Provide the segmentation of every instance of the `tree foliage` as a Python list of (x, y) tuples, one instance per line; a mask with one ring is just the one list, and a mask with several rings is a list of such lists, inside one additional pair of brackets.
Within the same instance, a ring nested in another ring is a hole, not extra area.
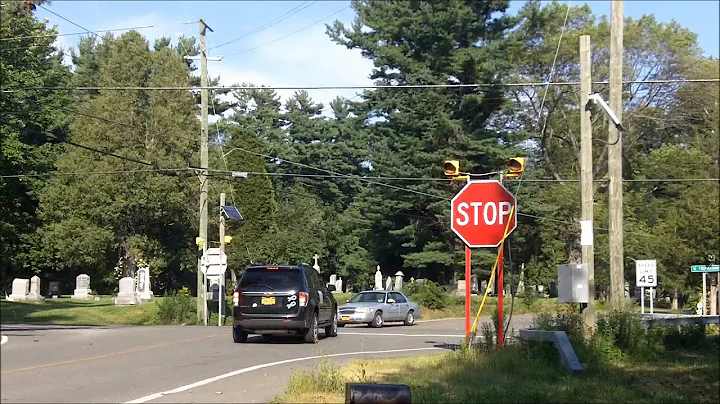
[[(386, 277), (401, 269), (407, 275), (446, 283), (459, 276), (464, 262), (463, 245), (450, 229), (449, 200), (462, 184), (443, 180), (443, 160), (460, 159), (463, 172), (489, 173), (504, 169), (509, 156), (527, 156), (525, 179), (507, 182), (519, 202), (519, 227), (511, 237), (505, 266), (510, 273), (524, 267), (526, 284), (548, 284), (556, 278), (557, 265), (579, 260), (579, 99), (576, 86), (503, 85), (510, 83), (576, 82), (579, 76), (578, 47), (580, 34), (591, 36), (593, 82), (608, 81), (610, 22), (592, 14), (590, 7), (529, 1), (515, 14), (508, 12), (509, 1), (386, 2), (354, 0), (355, 21), (349, 26), (336, 22), (326, 27), (329, 41), (360, 52), (374, 64), (368, 76), (379, 85), (484, 84), (454, 88), (383, 88), (368, 90), (352, 100), (338, 98), (323, 106), (301, 90), (283, 100), (272, 90), (243, 82), (243, 91), (212, 91), (209, 112), (220, 119), (210, 132), (209, 247), (217, 244), (220, 192), (243, 213), (244, 221), (227, 221), (226, 233), (234, 238), (226, 248), (234, 275), (249, 263), (310, 263), (317, 252), (323, 274), (339, 273), (357, 284), (370, 283), (378, 263)], [(0, 179), (0, 266), (4, 285), (14, 276), (28, 277), (28, 270), (69, 280), (84, 271), (101, 287), (112, 291), (119, 276), (131, 274), (138, 260), (149, 261), (157, 293), (186, 285), (194, 289), (199, 181), (191, 167), (199, 166), (198, 93), (158, 91), (93, 91), (77, 92), (25, 90), (1, 94), (1, 174), (38, 174), (42, 176)], [(660, 290), (680, 303), (696, 292), (699, 280), (686, 268), (719, 249), (718, 182), (685, 180), (719, 178), (719, 84), (686, 82), (682, 79), (718, 78), (719, 60), (703, 56), (694, 33), (674, 22), (662, 23), (649, 15), (624, 21), (624, 70), (623, 107), (623, 152), (626, 279), (634, 283), (634, 259), (658, 259)], [(60, 63), (62, 56), (52, 47), (54, 30), (37, 21), (30, 8), (16, 2), (2, 9), (2, 38), (13, 38), (0, 53), (2, 88), (41, 86), (184, 86), (200, 84), (195, 65), (185, 57), (199, 54), (195, 37), (159, 38), (152, 45), (138, 33), (84, 37), (72, 54), (72, 72)], [(608, 244), (607, 120), (599, 110), (592, 110), (595, 199), (594, 209), (596, 282), (601, 296), (606, 295), (609, 281)], [(490, 251), (473, 252), (473, 272), (486, 280), (495, 258)], [(592, 91), (608, 99), (607, 84), (595, 84)], [(230, 171), (247, 173), (247, 177), (230, 176)]]

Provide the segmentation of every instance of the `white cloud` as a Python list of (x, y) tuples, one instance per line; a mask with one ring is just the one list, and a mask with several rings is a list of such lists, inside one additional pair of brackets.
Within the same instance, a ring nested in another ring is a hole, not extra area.
[[(265, 32), (253, 37), (249, 44), (235, 48), (239, 50), (262, 46), (255, 50), (225, 59), (220, 62), (210, 62), (209, 70), (211, 76), (220, 75), (222, 85), (230, 85), (248, 82), (273, 86), (300, 87), (371, 85), (372, 81), (368, 77), (373, 66), (371, 61), (362, 57), (358, 50), (350, 50), (333, 42), (325, 33), (325, 25), (319, 25), (272, 44), (267, 44), (295, 29), (288, 28), (282, 32)], [(314, 101), (323, 103), (327, 107), (330, 101), (339, 96), (353, 98), (362, 89), (336, 90), (307, 90)], [(295, 90), (277, 90), (283, 101), (293, 94)], [(217, 54), (238, 52), (235, 50), (217, 49)]]

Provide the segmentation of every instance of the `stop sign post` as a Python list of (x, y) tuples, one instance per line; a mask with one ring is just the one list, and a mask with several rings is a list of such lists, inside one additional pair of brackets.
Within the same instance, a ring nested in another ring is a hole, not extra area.
[[(499, 181), (493, 180), (468, 181), (468, 182), (451, 201), (451, 228), (463, 241), (466, 245), (466, 264), (465, 268), (466, 290), (466, 337), (470, 332), (470, 287), (471, 271), (470, 248), (495, 247), (500, 247), (498, 253), (503, 254), (502, 245), (505, 237), (517, 228), (516, 203), (516, 199)], [(498, 334), (498, 346), (502, 348), (503, 321), (502, 316), (503, 278), (502, 256), (498, 261), (498, 283), (499, 287), (498, 300), (499, 327)]]

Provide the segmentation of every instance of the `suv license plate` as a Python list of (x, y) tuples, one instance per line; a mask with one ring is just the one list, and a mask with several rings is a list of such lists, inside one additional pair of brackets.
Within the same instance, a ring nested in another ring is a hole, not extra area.
[(261, 300), (261, 304), (264, 305), (274, 305), (275, 303), (275, 297), (262, 297)]

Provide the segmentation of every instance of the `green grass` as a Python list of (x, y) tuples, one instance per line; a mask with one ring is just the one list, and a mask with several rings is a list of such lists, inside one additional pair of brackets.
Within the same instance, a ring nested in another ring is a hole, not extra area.
[(111, 296), (101, 296), (100, 301), (96, 302), (92, 300), (86, 301), (73, 300), (69, 298), (47, 299), (44, 303), (28, 301), (18, 302), (0, 301), (0, 318), (3, 323), (43, 323), (69, 325), (154, 325), (159, 324), (157, 301), (161, 301), (164, 297), (158, 297), (152, 302), (131, 306), (115, 306)]
[(633, 360), (615, 361), (599, 368), (590, 369), (581, 375), (571, 376), (554, 361), (534, 353), (530, 348), (510, 345), (498, 352), (488, 352), (480, 350), (469, 350), (411, 358), (354, 361), (343, 367), (328, 366), (325, 362), (318, 367), (295, 373), (285, 393), (274, 400), (280, 403), (306, 402), (311, 403), (344, 403), (345, 382), (406, 384), (411, 387), (413, 403), (548, 402), (679, 402), (708, 403), (720, 401), (720, 375), (717, 346), (701, 351), (669, 351), (659, 359), (643, 361)]

